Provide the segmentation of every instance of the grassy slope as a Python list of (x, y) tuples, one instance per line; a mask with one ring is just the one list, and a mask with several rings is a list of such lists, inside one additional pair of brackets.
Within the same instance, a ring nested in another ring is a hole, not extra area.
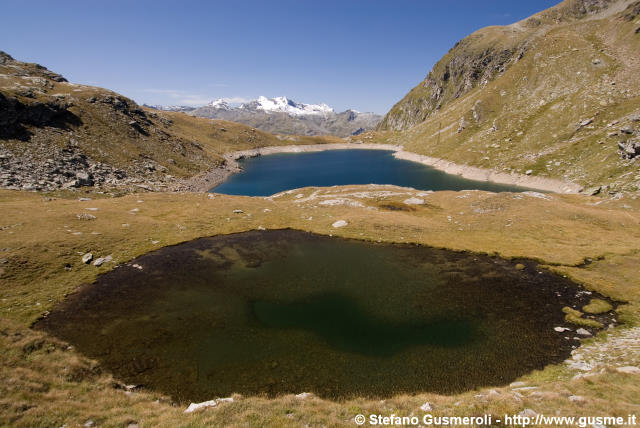
[[(183, 415), (184, 406), (172, 407), (166, 398), (147, 391), (129, 393), (113, 388), (111, 378), (90, 362), (54, 339), (26, 328), (31, 322), (83, 282), (89, 282), (115, 265), (111, 263), (99, 268), (82, 264), (79, 255), (90, 250), (97, 256), (112, 254), (119, 264), (158, 247), (205, 236), (265, 227), (270, 228), (290, 227), (319, 233), (373, 240), (410, 242), (517, 257), (533, 257), (597, 290), (630, 303), (621, 307), (621, 318), (629, 328), (640, 320), (640, 285), (636, 271), (640, 258), (640, 201), (629, 198), (617, 201), (557, 194), (544, 199), (528, 195), (496, 194), (481, 192), (438, 192), (425, 197), (427, 204), (414, 211), (388, 211), (378, 206), (399, 203), (419, 191), (389, 187), (398, 194), (389, 196), (372, 193), (365, 199), (355, 191), (377, 191), (380, 187), (350, 186), (324, 189), (304, 189), (276, 198), (253, 198), (190, 193), (180, 194), (151, 193), (83, 201), (60, 194), (55, 201), (33, 193), (0, 191), (3, 216), (0, 234), (3, 245), (0, 285), (0, 370), (5, 381), (0, 387), (0, 423), (18, 426), (82, 424), (91, 419), (103, 426), (122, 426), (134, 421), (146, 426), (198, 426), (205, 421), (226, 426), (283, 426), (291, 423), (336, 426), (347, 424), (356, 413), (373, 413), (420, 414), (418, 407), (427, 400), (434, 404), (435, 413), (462, 415), (519, 411), (529, 406), (539, 412), (584, 415), (584, 404), (595, 414), (620, 414), (639, 412), (640, 392), (635, 376), (618, 374), (609, 370), (587, 379), (570, 380), (577, 373), (563, 366), (551, 366), (524, 379), (539, 390), (515, 394), (509, 387), (497, 388), (498, 394), (488, 395), (487, 390), (448, 397), (429, 394), (378, 401), (361, 399), (340, 403), (314, 399), (300, 400), (290, 396), (273, 400), (238, 397), (237, 402), (192, 415)], [(320, 198), (354, 198), (375, 209), (317, 205)], [(608, 366), (639, 364), (634, 354), (609, 362)], [(88, 221), (75, 218), (88, 207), (97, 208), (95, 220)], [(330, 226), (336, 219), (347, 219), (349, 226), (336, 230)], [(583, 395), (586, 403), (571, 403), (568, 395)], [(599, 335), (615, 337), (625, 331), (624, 327)], [(586, 257), (598, 261), (580, 267)], [(245, 214), (234, 214), (233, 209), (242, 209)], [(615, 348), (607, 354), (617, 356)]]
[[(77, 119), (62, 124), (52, 120), (43, 125), (25, 124), (25, 129), (30, 134), (27, 140), (13, 137), (0, 139), (0, 149), (5, 148), (18, 156), (27, 154), (34, 163), (45, 161), (52, 151), (61, 150), (73, 140), (79, 149), (93, 160), (103, 162), (126, 171), (134, 170), (149, 159), (166, 168), (166, 174), (181, 178), (186, 178), (220, 165), (225, 152), (273, 145), (294, 144), (313, 144), (342, 141), (334, 137), (303, 137), (291, 136), (281, 137), (254, 129), (248, 126), (225, 121), (191, 117), (181, 113), (162, 112), (142, 108), (133, 101), (114, 92), (101, 88), (53, 80), (51, 76), (58, 76), (39, 66), (10, 59), (4, 64), (0, 63), (0, 95), (28, 106), (40, 104), (66, 104), (66, 110)], [(140, 133), (136, 126), (145, 131)]]
[[(458, 98), (451, 95), (456, 88), (452, 83), (445, 87), (441, 109), (435, 113), (429, 106), (430, 90), (423, 83), (412, 90), (388, 115), (397, 119), (405, 128), (412, 125), (410, 113), (417, 111), (427, 119), (404, 132), (387, 131), (371, 135), (377, 140), (403, 144), (407, 150), (481, 167), (519, 173), (532, 170), (535, 175), (571, 180), (587, 186), (608, 185), (611, 191), (639, 191), (640, 177), (637, 161), (622, 160), (617, 151), (618, 136), (608, 137), (609, 133), (629, 124), (640, 132), (640, 125), (629, 120), (634, 115), (640, 114), (640, 79), (640, 64), (637, 53), (640, 49), (640, 34), (635, 32), (640, 25), (640, 16), (628, 17), (634, 3), (630, 9), (605, 17), (597, 15), (579, 20), (562, 20), (558, 25), (552, 21), (554, 9), (538, 15), (541, 24), (530, 29), (529, 20), (507, 27), (490, 27), (475, 33), (447, 54), (434, 68), (433, 75), (442, 75), (444, 68), (455, 57), (473, 56), (491, 47), (498, 51), (509, 46), (517, 53), (517, 47), (526, 44), (526, 52), (520, 60), (510, 62), (504, 73), (499, 73), (484, 86), (479, 84)], [(593, 119), (592, 123), (578, 130), (579, 123), (586, 119)], [(462, 118), (466, 123), (465, 129), (457, 133)], [(623, 6), (629, 2), (619, 2), (611, 8)], [(606, 125), (616, 120), (620, 123), (610, 127)]]

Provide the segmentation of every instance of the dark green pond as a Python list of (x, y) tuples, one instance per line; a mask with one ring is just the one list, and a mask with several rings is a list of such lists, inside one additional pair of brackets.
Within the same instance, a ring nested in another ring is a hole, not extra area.
[(362, 184), (386, 184), (410, 187), (421, 190), (483, 190), (497, 192), (520, 192), (532, 189), (483, 181), (469, 180), (456, 175), (448, 174), (431, 167), (415, 162), (393, 158), (393, 151), (352, 149), (350, 150), (330, 150), (318, 152), (273, 154), (243, 159), (239, 161), (243, 171), (232, 175), (224, 182), (211, 190), (218, 193), (253, 196), (267, 196), (286, 190), (304, 187)]
[(494, 257), (415, 246), (375, 244), (321, 236), (292, 230), (258, 231), (201, 239), (149, 253), (131, 262), (143, 267), (120, 266), (61, 302), (36, 328), (43, 329), (75, 345), (82, 353), (97, 359), (121, 380), (164, 392), (181, 401), (201, 401), (238, 392), (245, 395), (313, 392), (323, 397), (338, 399), (354, 396), (385, 397), (400, 393), (427, 391), (453, 393), (482, 386), (504, 384), (532, 370), (566, 359), (577, 342), (552, 328), (564, 325), (562, 306), (587, 304), (589, 297), (568, 280), (537, 269), (535, 262), (521, 261), (527, 268), (518, 271), (513, 262)]

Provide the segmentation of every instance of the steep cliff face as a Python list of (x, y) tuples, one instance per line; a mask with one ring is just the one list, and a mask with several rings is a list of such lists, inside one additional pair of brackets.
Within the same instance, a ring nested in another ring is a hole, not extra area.
[(390, 110), (379, 126), (378, 133), (367, 137), (405, 146), (407, 150), (464, 164), (507, 173), (529, 174), (576, 182), (595, 192), (640, 191), (640, 130), (640, 0), (603, 1), (591, 0), (571, 0), (507, 27), (491, 27), (480, 30), (461, 41), (433, 67), (426, 79)]
[(515, 24), (503, 27), (489, 27), (479, 30), (460, 41), (437, 63), (422, 82), (411, 90), (406, 96), (395, 105), (379, 124), (377, 130), (404, 130), (422, 122), (448, 104), (463, 96), (476, 87), (484, 87), (487, 83), (504, 74), (509, 67), (517, 62), (526, 54), (529, 44), (543, 32), (555, 26), (562, 25), (596, 15), (608, 9), (615, 0), (568, 0), (556, 6)]

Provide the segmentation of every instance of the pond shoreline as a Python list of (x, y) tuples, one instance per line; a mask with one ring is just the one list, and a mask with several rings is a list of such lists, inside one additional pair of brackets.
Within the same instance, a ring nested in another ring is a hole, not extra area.
[(225, 181), (230, 175), (241, 171), (238, 161), (245, 158), (281, 153), (300, 153), (317, 152), (331, 150), (348, 150), (352, 149), (392, 151), (395, 158), (419, 163), (429, 166), (446, 173), (459, 176), (465, 179), (526, 187), (543, 191), (557, 193), (573, 194), (580, 193), (584, 188), (578, 184), (554, 179), (522, 174), (507, 173), (460, 164), (443, 159), (421, 155), (412, 152), (404, 151), (402, 146), (386, 144), (364, 143), (337, 143), (330, 144), (271, 146), (232, 152), (224, 154), (225, 164), (222, 168), (215, 168), (207, 172), (196, 176), (188, 180), (187, 189), (193, 191), (208, 191)]

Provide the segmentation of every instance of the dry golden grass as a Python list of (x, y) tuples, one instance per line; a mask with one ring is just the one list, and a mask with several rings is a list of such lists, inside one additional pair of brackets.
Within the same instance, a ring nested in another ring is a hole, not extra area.
[[(183, 406), (173, 407), (168, 399), (150, 391), (127, 392), (113, 387), (113, 379), (96, 365), (54, 338), (27, 328), (37, 317), (84, 283), (115, 266), (114, 262), (98, 268), (81, 263), (81, 254), (90, 250), (96, 257), (111, 254), (118, 264), (159, 247), (200, 237), (259, 228), (293, 228), (319, 233), (376, 241), (420, 243), (439, 247), (499, 254), (506, 257), (531, 257), (601, 292), (629, 303), (618, 308), (625, 325), (599, 335), (594, 344), (616, 337), (639, 320), (640, 284), (637, 274), (640, 256), (640, 201), (627, 198), (617, 201), (568, 195), (494, 194), (476, 191), (423, 193), (414, 190), (388, 186), (347, 186), (332, 188), (306, 188), (268, 199), (191, 193), (148, 193), (78, 202), (77, 195), (59, 194), (54, 201), (34, 193), (0, 191), (2, 254), (0, 285), (0, 425), (39, 426), (81, 425), (90, 420), (101, 426), (124, 426), (135, 421), (143, 426), (288, 426), (350, 426), (355, 413), (422, 414), (418, 407), (428, 400), (438, 415), (469, 415), (515, 413), (529, 407), (540, 413), (582, 416), (586, 414), (625, 415), (640, 411), (640, 389), (637, 375), (616, 373), (613, 366), (637, 364), (634, 355), (620, 354), (614, 365), (605, 365), (604, 372), (586, 378), (572, 379), (577, 372), (563, 365), (549, 366), (522, 379), (537, 390), (521, 391), (498, 385), (491, 394), (488, 389), (451, 396), (428, 394), (394, 397), (385, 401), (363, 399), (335, 402), (315, 398), (299, 399), (291, 395), (274, 399), (237, 396), (235, 402), (187, 415)], [(358, 200), (365, 208), (318, 205), (321, 199), (338, 197)], [(412, 210), (388, 210), (379, 206), (401, 207), (403, 199), (419, 194), (427, 203)], [(79, 220), (76, 215), (87, 211), (98, 217), (94, 220)], [(335, 229), (330, 225), (340, 218), (349, 222), (347, 227)], [(584, 396), (583, 403), (567, 400), (570, 395)], [(390, 190), (392, 194), (383, 195), (379, 190)]]

